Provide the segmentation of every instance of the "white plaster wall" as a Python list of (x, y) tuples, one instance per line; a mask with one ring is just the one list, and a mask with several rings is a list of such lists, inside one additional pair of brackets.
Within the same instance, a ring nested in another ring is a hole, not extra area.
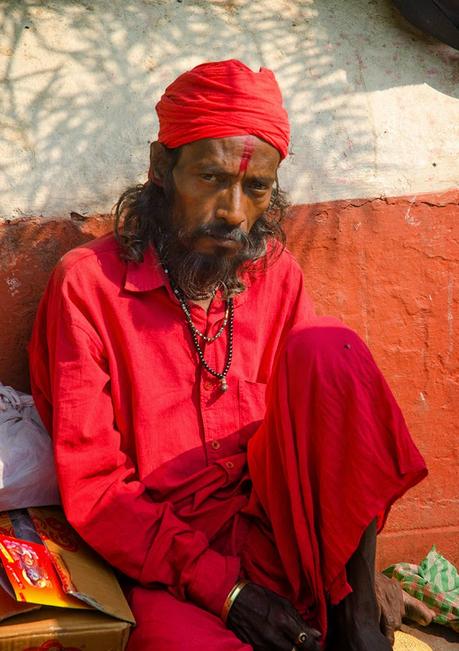
[(240, 58), (254, 68), (265, 64), (277, 73), (293, 126), (291, 154), (283, 166), (282, 181), (296, 203), (341, 198), (407, 194), (441, 190), (457, 186), (459, 174), (459, 52), (418, 33), (400, 18), (388, 0), (199, 0), (86, 0), (24, 0), (0, 2), (0, 71), (1, 75), (0, 156), (0, 215), (4, 218), (41, 214), (48, 216), (107, 211), (126, 185), (144, 181), (150, 140), (155, 136), (157, 125), (153, 107), (165, 86), (181, 72), (205, 60)]

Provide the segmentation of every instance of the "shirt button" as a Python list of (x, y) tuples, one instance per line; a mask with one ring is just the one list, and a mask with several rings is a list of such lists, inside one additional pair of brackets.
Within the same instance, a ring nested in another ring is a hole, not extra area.
[(228, 460), (225, 464), (226, 468), (230, 469), (234, 468), (234, 466), (233, 462), (229, 461)]
[(208, 381), (204, 382), (204, 386), (203, 384), (205, 390), (211, 390), (213, 387), (213, 383)]
[(215, 450), (219, 449), (221, 446), (219, 442), (220, 441), (214, 440), (211, 443), (211, 447)]

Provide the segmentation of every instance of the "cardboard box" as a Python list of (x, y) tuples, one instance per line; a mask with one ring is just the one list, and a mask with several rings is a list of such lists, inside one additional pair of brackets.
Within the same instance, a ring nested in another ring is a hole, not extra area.
[(37, 611), (17, 616), (0, 624), (0, 651), (124, 651), (130, 631), (130, 624), (110, 617), (99, 612), (91, 611), (73, 611), (69, 609), (50, 607), (44, 607)]
[(59, 507), (43, 507), (0, 513), (0, 637), (0, 651), (123, 651), (127, 642), (131, 625), (135, 622), (123, 593), (111, 568), (85, 544), (67, 522)]

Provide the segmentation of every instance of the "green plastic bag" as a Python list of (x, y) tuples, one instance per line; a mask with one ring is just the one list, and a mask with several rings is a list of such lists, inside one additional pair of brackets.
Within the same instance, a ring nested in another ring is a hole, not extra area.
[(404, 563), (399, 563), (386, 568), (384, 574), (399, 581), (403, 590), (428, 605), (436, 614), (433, 622), (448, 626), (459, 633), (459, 573), (453, 564), (436, 551), (434, 545), (427, 555), (419, 565)]

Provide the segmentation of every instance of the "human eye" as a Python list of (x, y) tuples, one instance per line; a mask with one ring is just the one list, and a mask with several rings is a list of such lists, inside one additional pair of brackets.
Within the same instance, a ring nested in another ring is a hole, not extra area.
[(207, 182), (216, 182), (217, 180), (217, 175), (213, 173), (202, 173), (199, 175), (201, 179)]
[(272, 183), (270, 183), (261, 179), (252, 179), (249, 185), (251, 191), (256, 193), (257, 194), (262, 194), (267, 192), (271, 189), (272, 185)]

